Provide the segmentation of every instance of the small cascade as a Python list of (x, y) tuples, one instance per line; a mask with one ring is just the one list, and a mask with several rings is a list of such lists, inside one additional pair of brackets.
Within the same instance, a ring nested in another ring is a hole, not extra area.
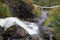
[[(39, 16), (36, 17), (38, 18), (37, 22), (31, 23), (33, 22), (22, 21), (19, 19), (15, 17), (8, 17), (4, 19), (0, 19), (0, 23), (1, 27), (4, 27), (4, 31), (5, 30), (11, 26), (14, 25), (18, 25), (27, 31), (30, 35), (33, 35), (36, 34), (34, 35), (38, 34), (38, 35), (43, 33), (39, 32), (42, 30), (44, 32), (46, 32), (46, 29), (43, 28), (42, 25), (48, 18), (48, 14), (46, 10), (43, 9), (45, 8), (41, 8), (42, 12), (43, 13)], [(42, 37), (42, 39), (43, 39), (43, 38)]]
[[(44, 8), (41, 7), (42, 13), (40, 16), (37, 16), (38, 19), (37, 22), (34, 23), (38, 25), (40, 31), (43, 31), (39, 33), (43, 35), (41, 36), (45, 36), (42, 34), (47, 34), (48, 35), (50, 40), (54, 40), (52, 39), (53, 35), (52, 32), (50, 35), (50, 31), (49, 33), (44, 27), (43, 24), (48, 18), (48, 13), (45, 9), (44, 11)], [(48, 27), (47, 28), (48, 30)]]
[(5, 30), (11, 26), (14, 25), (18, 25), (27, 31), (30, 35), (34, 34), (38, 34), (38, 26), (37, 25), (33, 23), (29, 23), (29, 25), (26, 24), (22, 21), (17, 18), (13, 17), (7, 17), (9, 18), (1, 19), (0, 23), (1, 27), (4, 27), (4, 31)]
[[(45, 22), (45, 20), (47, 20), (48, 16), (47, 16), (47, 12), (43, 8), (40, 9), (42, 10), (42, 15), (41, 15), (41, 19), (39, 19), (37, 23), (31, 23), (31, 22), (24, 22), (15, 17), (9, 17), (4, 19), (0, 19), (0, 25), (1, 25), (1, 27), (4, 27), (5, 28), (5, 30), (10, 27), (10, 26), (15, 25), (15, 24), (20, 26), (25, 29), (29, 34), (37, 34), (39, 29), (38, 29), (38, 26), (41, 26), (43, 22)], [(37, 26), (37, 25), (39, 25)]]
[(48, 14), (46, 10), (43, 9), (45, 8), (41, 8), (42, 12), (41, 11), (42, 14), (36, 18), (40, 19), (38, 20), (39, 21), (35, 23), (39, 26), (41, 26), (48, 18)]

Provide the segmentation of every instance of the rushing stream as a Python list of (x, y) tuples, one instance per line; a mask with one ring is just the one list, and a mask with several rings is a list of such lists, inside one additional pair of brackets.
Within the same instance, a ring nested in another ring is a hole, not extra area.
[(47, 11), (42, 8), (41, 9), (42, 13), (41, 11), (42, 14), (36, 17), (38, 18), (37, 22), (34, 22), (41, 26), (48, 18), (48, 17), (47, 13), (48, 15)]
[[(5, 28), (5, 30), (10, 27), (11, 25), (15, 25), (16, 24), (20, 26), (23, 28), (28, 31), (29, 34), (36, 34), (38, 32), (38, 26), (42, 25), (43, 22), (45, 22), (45, 20), (47, 20), (48, 17), (47, 15), (47, 12), (45, 10), (43, 10), (43, 8), (40, 9), (42, 10), (42, 15), (40, 16), (42, 18), (38, 20), (38, 22), (35, 23), (31, 23), (31, 22), (24, 22), (18, 19), (18, 18), (15, 18), (15, 17), (9, 17), (4, 19), (0, 19), (0, 25), (1, 25), (1, 27), (4, 27)], [(36, 31), (33, 33), (33, 31)], [(37, 25), (39, 25), (37, 26)], [(32, 31), (32, 30), (34, 30)]]
[[(13, 25), (19, 25), (20, 27), (24, 28), (31, 36), (32, 34), (37, 34), (38, 31), (38, 26), (35, 26), (35, 24), (31, 23), (30, 26), (28, 27), (28, 25), (25, 24), (25, 23), (18, 19), (18, 18), (15, 18), (15, 17), (10, 17), (11, 18), (1, 19), (0, 23), (1, 27), (4, 27), (5, 28), (5, 30), (11, 26)], [(31, 24), (33, 24), (32, 26)], [(35, 26), (35, 27), (34, 26)]]
[[(4, 19), (0, 19), (0, 23), (1, 27), (4, 27), (4, 31), (5, 30), (11, 26), (14, 25), (18, 25), (26, 30), (30, 35), (37, 34), (39, 33), (39, 29), (40, 27), (41, 29), (41, 25), (47, 20), (48, 16), (46, 11), (42, 8), (41, 7), (42, 12), (41, 16), (36, 17), (39, 19), (37, 21), (39, 22), (33, 22), (35, 23), (25, 21), (21, 21), (21, 20), (15, 17), (8, 17)], [(39, 28), (38, 27), (39, 25)]]

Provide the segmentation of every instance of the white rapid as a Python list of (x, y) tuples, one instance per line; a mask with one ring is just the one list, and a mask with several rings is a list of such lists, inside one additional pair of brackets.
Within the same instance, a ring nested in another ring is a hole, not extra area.
[(38, 25), (40, 27), (41, 26), (44, 21), (45, 23), (45, 19), (46, 21), (48, 17), (47, 14), (48, 13), (44, 10), (43, 9), (43, 8), (41, 8), (42, 12), (42, 15), (40, 17), (42, 18), (37, 21), (39, 22), (34, 23), (21, 21), (21, 20), (15, 17), (8, 17), (4, 19), (0, 19), (0, 23), (1, 27), (2, 27), (6, 28), (3, 30), (5, 30), (11, 26), (14, 25), (18, 25), (26, 30), (30, 35), (34, 34), (38, 34), (39, 33), (38, 29), (39, 31)]
[(41, 9), (42, 13), (41, 11), (42, 14), (36, 17), (38, 18), (37, 22), (34, 22), (39, 26), (41, 26), (48, 18), (48, 12), (42, 8)]
[(5, 30), (11, 26), (14, 25), (18, 25), (26, 30), (30, 35), (34, 34), (38, 34), (38, 26), (36, 24), (32, 23), (28, 23), (29, 25), (26, 24), (17, 18), (13, 17), (7, 17), (9, 18), (1, 19), (0, 18), (0, 23), (1, 27), (4, 27), (5, 29)]

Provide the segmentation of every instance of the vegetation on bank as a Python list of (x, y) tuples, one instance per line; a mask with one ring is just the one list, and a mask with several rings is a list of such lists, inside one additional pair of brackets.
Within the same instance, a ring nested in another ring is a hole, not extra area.
[[(19, 2), (19, 0), (17, 1), (16, 0), (13, 1), (14, 4), (13, 5), (11, 4), (10, 6), (8, 5), (6, 3), (4, 3), (4, 0), (2, 0), (0, 1), (0, 18), (11, 17), (12, 16), (18, 17), (22, 19), (23, 18), (24, 20), (31, 21), (33, 18), (34, 17), (34, 14), (39, 15), (41, 14), (41, 11), (39, 7), (37, 7), (37, 6), (33, 5), (34, 3), (38, 5), (41, 5), (41, 6), (52, 6), (52, 5), (60, 5), (60, 0), (54, 0), (53, 2), (52, 0), (47, 0), (47, 3), (46, 0), (34, 0), (34, 2), (33, 2), (33, 0), (23, 0), (23, 1), (22, 0)], [(44, 26), (46, 26), (53, 22), (54, 24), (53, 24), (56, 31), (56, 35), (57, 35), (57, 40), (60, 40), (60, 8), (55, 8), (55, 9), (47, 10), (48, 11), (49, 18), (45, 21)], [(12, 2), (8, 2), (8, 4)], [(22, 6), (19, 6), (21, 4)], [(11, 5), (13, 6), (11, 7)], [(15, 5), (15, 7), (14, 6)], [(16, 6), (16, 5), (18, 5)], [(16, 8), (14, 9), (14, 8)], [(12, 15), (12, 14), (14, 14)], [(11, 0), (12, 1), (12, 0)], [(22, 2), (21, 1), (22, 1)], [(51, 3), (50, 3), (51, 2)], [(16, 5), (15, 4), (16, 4)], [(12, 9), (13, 9), (13, 10)], [(23, 10), (23, 11), (22, 11)], [(13, 11), (13, 12), (12, 11)]]
[(60, 8), (56, 8), (48, 11), (49, 15), (49, 18), (45, 21), (44, 26), (48, 26), (49, 25), (54, 27), (56, 34), (56, 40), (60, 40)]
[(56, 37), (57, 39), (55, 40), (60, 40), (60, 8), (58, 8), (55, 10), (55, 14), (53, 14), (54, 20), (54, 26), (56, 33)]
[(60, 0), (34, 0), (34, 3), (41, 6), (49, 6), (60, 5)]
[(8, 5), (3, 3), (0, 3), (0, 19), (2, 17), (3, 18), (12, 16), (12, 14), (11, 13)]

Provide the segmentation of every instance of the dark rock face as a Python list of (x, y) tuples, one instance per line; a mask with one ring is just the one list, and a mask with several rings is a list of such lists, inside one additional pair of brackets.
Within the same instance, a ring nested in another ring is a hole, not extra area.
[(23, 2), (21, 2), (22, 4), (18, 6), (18, 9), (20, 9), (20, 12), (23, 14), (19, 14), (22, 16), (19, 17), (22, 17), (25, 18), (23, 17), (27, 18), (28, 16), (28, 18), (33, 16), (32, 13), (31, 13), (33, 8)]
[(17, 0), (15, 3), (13, 0), (9, 0), (8, 3), (10, 7), (11, 11), (13, 15), (14, 16), (20, 18), (33, 18), (32, 10), (33, 8), (33, 4), (30, 5), (21, 0)]
[(15, 28), (17, 28), (16, 32), (12, 35), (11, 35), (10, 39), (24, 39), (24, 37), (26, 37), (27, 32), (22, 28), (18, 26)]
[(24, 39), (27, 35), (27, 34), (26, 30), (25, 30), (19, 26), (17, 25), (13, 25), (7, 29), (6, 30), (5, 32), (4, 30), (4, 34), (2, 31), (1, 35), (3, 38), (3, 40), (8, 40), (8, 38), (13, 39)]
[(3, 40), (8, 40), (9, 37), (15, 33), (16, 29), (16, 27), (11, 26), (11, 27), (6, 30), (7, 31), (3, 30), (5, 31), (0, 32), (2, 34), (0, 34), (3, 38)]

